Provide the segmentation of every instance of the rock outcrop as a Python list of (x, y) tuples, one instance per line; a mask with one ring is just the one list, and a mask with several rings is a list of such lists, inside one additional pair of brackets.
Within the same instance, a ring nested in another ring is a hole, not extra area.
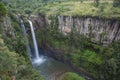
[(3, 19), (3, 23), (1, 23), (1, 25), (3, 32), (3, 36), (5, 37), (9, 36), (10, 37), (15, 38), (15, 36), (13, 28), (11, 24), (11, 21), (9, 17), (7, 16), (6, 15)]
[[(100, 43), (104, 46), (105, 46), (114, 41), (120, 40), (120, 21), (118, 20), (112, 19), (108, 19), (96, 17), (80, 17), (64, 16), (59, 16), (57, 17), (58, 19), (58, 23), (56, 23), (59, 29), (59, 31), (65, 35), (69, 34), (74, 28), (74, 33), (81, 35), (83, 35), (90, 39), (92, 42), (96, 43)], [(40, 28), (43, 29), (48, 25), (44, 25), (47, 24), (51, 26), (51, 25), (55, 23), (51, 21), (53, 20), (48, 19), (45, 15), (39, 15), (39, 17), (35, 18), (33, 21), (36, 28)]]
[(96, 42), (94, 43), (100, 42), (104, 45), (108, 45), (110, 43), (114, 41), (120, 40), (120, 21), (115, 20), (111, 20), (99, 18), (91, 17), (79, 17), (63, 16), (58, 16), (59, 29), (60, 31), (61, 32), (66, 35), (71, 32), (72, 29), (75, 29), (75, 32), (81, 35), (85, 35), (86, 37), (90, 38), (92, 42)]

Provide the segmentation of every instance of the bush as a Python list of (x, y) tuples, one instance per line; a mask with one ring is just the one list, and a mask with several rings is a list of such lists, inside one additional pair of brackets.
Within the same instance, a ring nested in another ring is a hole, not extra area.
[(6, 8), (5, 7), (1, 2), (0, 5), (0, 17), (5, 15), (7, 12)]
[(14, 76), (16, 71), (16, 65), (17, 61), (16, 63), (17, 57), (16, 59), (17, 54), (13, 52), (10, 52), (8, 48), (6, 48), (8, 47), (4, 45), (3, 39), (0, 38), (0, 80), (11, 80), (11, 76)]
[(113, 6), (116, 7), (120, 6), (120, 0), (114, 0), (113, 2)]
[(82, 59), (90, 63), (92, 63), (96, 65), (98, 65), (102, 64), (102, 60), (101, 60), (100, 56), (99, 56), (94, 52), (87, 50), (86, 49), (82, 55)]
[(75, 73), (69, 72), (67, 73), (66, 73), (64, 78), (61, 80), (84, 80), (86, 79), (82, 77)]
[(10, 51), (7, 46), (5, 46), (3, 39), (2, 40), (0, 36), (0, 80), (11, 80), (12, 77), (15, 77), (16, 79), (17, 80), (44, 80), (43, 77), (39, 76), (41, 75), (35, 71), (31, 66), (31, 65), (26, 62), (24, 57), (23, 56), (19, 56), (17, 53), (13, 52)]

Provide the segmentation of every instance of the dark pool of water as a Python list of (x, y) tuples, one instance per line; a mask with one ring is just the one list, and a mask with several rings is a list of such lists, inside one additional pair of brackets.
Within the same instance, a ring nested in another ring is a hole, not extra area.
[(42, 59), (35, 62), (33, 61), (32, 63), (34, 68), (38, 70), (46, 79), (47, 80), (60, 80), (65, 73), (67, 72), (71, 72), (72, 70), (69, 66), (64, 64), (64, 63), (58, 61), (48, 57), (43, 56), (45, 57), (42, 57)]

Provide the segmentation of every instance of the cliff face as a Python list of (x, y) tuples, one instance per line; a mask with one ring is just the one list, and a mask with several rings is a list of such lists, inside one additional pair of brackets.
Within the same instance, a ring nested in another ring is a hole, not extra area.
[(75, 33), (82, 35), (84, 35), (89, 38), (90, 38), (92, 42), (96, 42), (94, 43), (100, 42), (104, 45), (106, 45), (112, 42), (113, 41), (115, 41), (120, 40), (120, 21), (114, 20), (101, 19), (99, 18), (87, 17), (81, 18), (83, 17), (79, 17), (63, 16), (58, 16), (59, 29), (62, 33), (66, 35), (71, 32), (72, 29), (76, 30), (75, 31)]
[(1, 24), (2, 33), (4, 37), (8, 37), (7, 36), (14, 38), (15, 36), (13, 28), (11, 24), (11, 21), (9, 17), (7, 16), (5, 16), (2, 21)]
[[(79, 35), (84, 35), (89, 38), (92, 42), (96, 43), (100, 43), (104, 45), (102, 46), (105, 46), (114, 41), (120, 40), (120, 21), (116, 20), (109, 19), (105, 19), (96, 17), (79, 17), (63, 16), (58, 16), (57, 19), (58, 17), (58, 22), (57, 26), (59, 27), (59, 31), (65, 35), (69, 34), (71, 31), (75, 31), (73, 32)], [(33, 25), (37, 28), (42, 28), (40, 29), (44, 28), (43, 29), (47, 26), (44, 24), (48, 24), (51, 25), (55, 23), (50, 21), (53, 21), (47, 18), (48, 17), (42, 16), (40, 15), (39, 17), (34, 19), (33, 21), (35, 25)]]
[(46, 21), (49, 21), (45, 18), (47, 17), (43, 14), (39, 14), (39, 15), (32, 17), (31, 18), (32, 21), (34, 25), (34, 27), (37, 31), (38, 28), (43, 29), (46, 27)]

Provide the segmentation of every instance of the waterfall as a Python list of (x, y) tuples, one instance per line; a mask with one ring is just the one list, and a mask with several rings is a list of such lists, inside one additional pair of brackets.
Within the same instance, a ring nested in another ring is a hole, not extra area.
[(29, 44), (27, 37), (26, 29), (22, 19), (20, 19), (20, 24), (25, 37), (27, 41), (27, 50), (29, 54), (30, 58), (31, 56), (31, 52)]
[(33, 42), (34, 46), (35, 56), (35, 58), (33, 59), (30, 46), (29, 47), (29, 42), (27, 36), (26, 29), (24, 23), (22, 19), (20, 19), (20, 24), (25, 37), (27, 41), (27, 49), (29, 54), (30, 60), (31, 60), (33, 64), (38, 64), (38, 65), (42, 63), (46, 60), (44, 57), (45, 56), (39, 56), (39, 53), (36, 39), (34, 30), (32, 22), (29, 20), (28, 19), (29, 22), (32, 35)]
[(29, 22), (32, 35), (33, 42), (34, 46), (35, 56), (38, 60), (39, 57), (39, 53), (37, 43), (35, 34), (32, 22), (29, 20), (28, 19)]
[(39, 56), (38, 46), (37, 43), (35, 34), (32, 21), (28, 20), (28, 22), (29, 22), (32, 35), (33, 42), (34, 46), (35, 58), (33, 62), (33, 63), (38, 64), (40, 64), (44, 62), (45, 60), (44, 56)]

